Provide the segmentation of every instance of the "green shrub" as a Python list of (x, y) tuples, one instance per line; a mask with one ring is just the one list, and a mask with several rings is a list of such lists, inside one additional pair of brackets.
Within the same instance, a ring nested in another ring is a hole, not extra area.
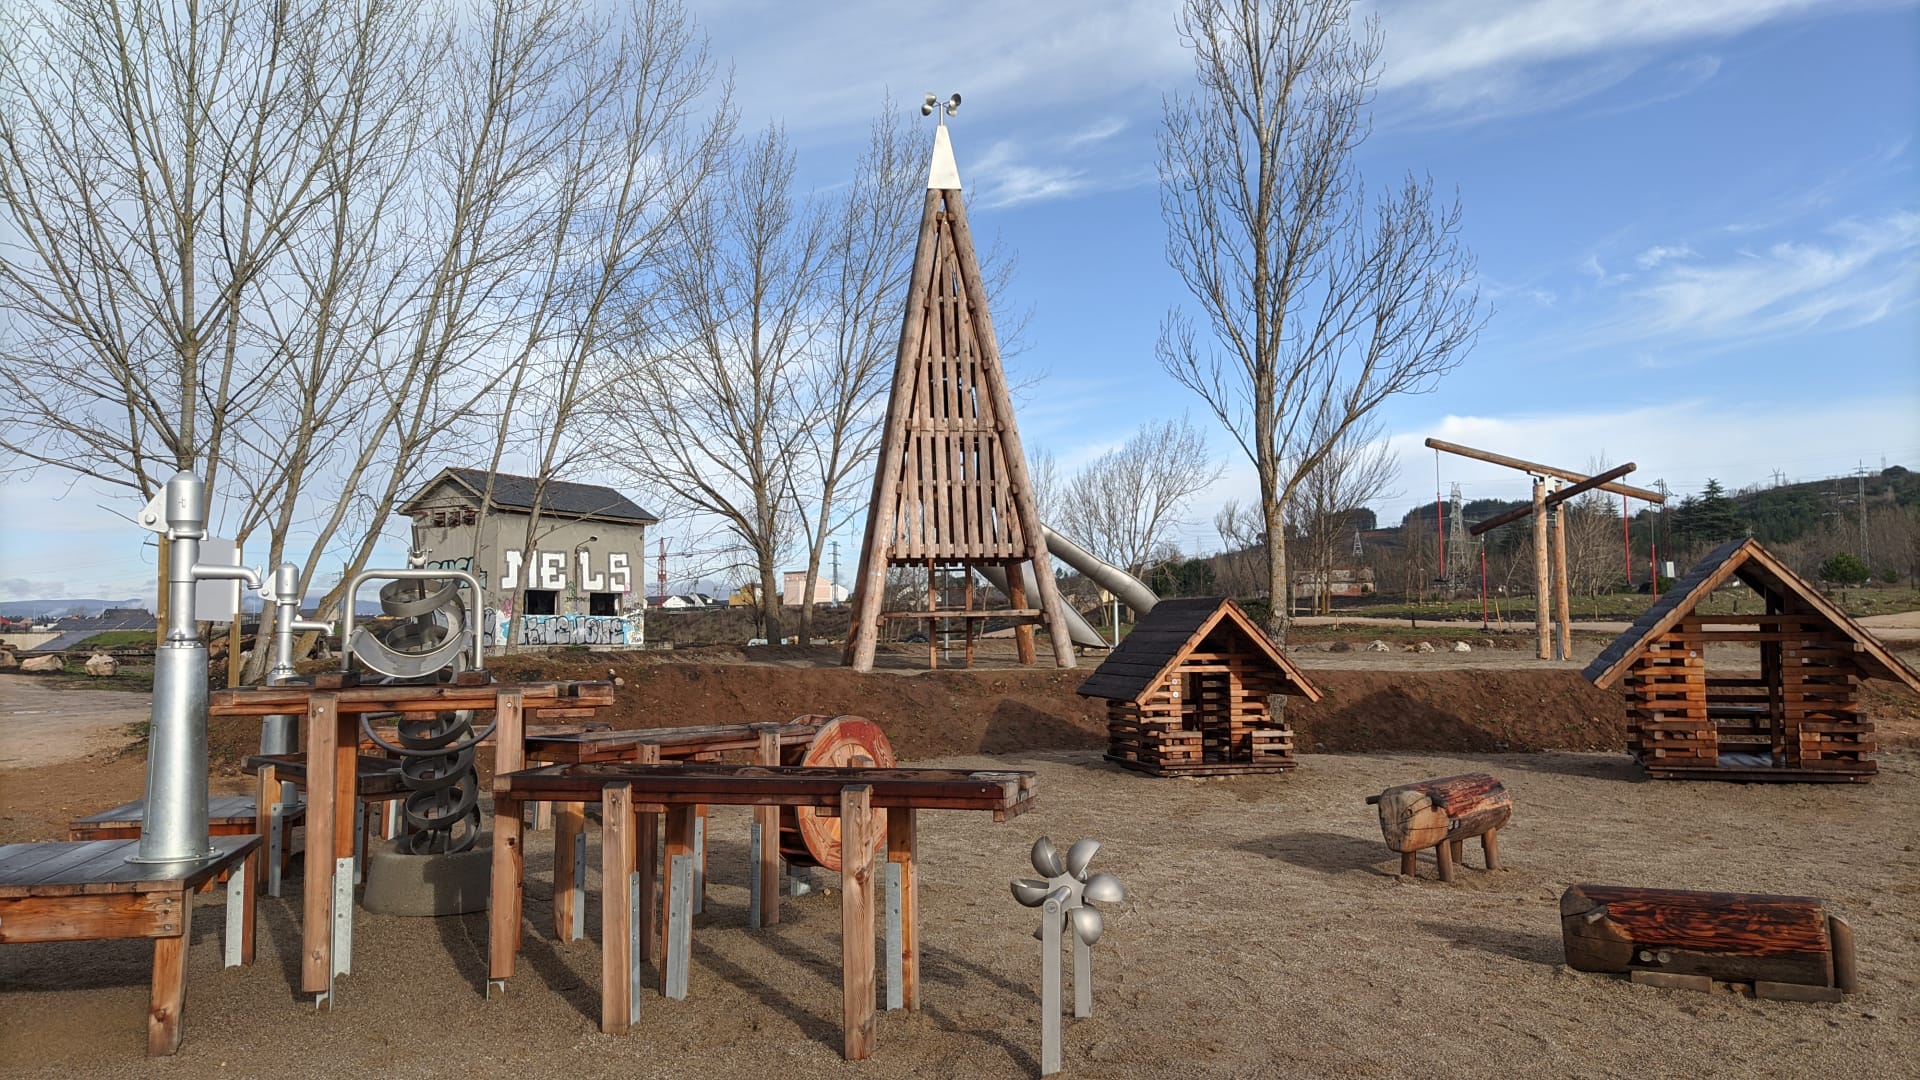
[(1842, 552), (1834, 555), (1821, 564), (1820, 575), (1823, 581), (1841, 585), (1860, 585), (1869, 580), (1870, 575), (1867, 565), (1852, 553)]

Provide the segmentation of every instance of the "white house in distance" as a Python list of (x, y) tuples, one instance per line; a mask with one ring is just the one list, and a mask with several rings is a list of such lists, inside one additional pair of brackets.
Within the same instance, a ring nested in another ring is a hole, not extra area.
[[(571, 645), (636, 646), (644, 643), (644, 596), (635, 590), (645, 554), (644, 529), (659, 520), (621, 493), (604, 486), (549, 480), (542, 487), (534, 477), (492, 473), (491, 510), (482, 518), (480, 512), (489, 484), (486, 470), (447, 467), (402, 504), (398, 512), (412, 519), (413, 551), (426, 553), (427, 567), (473, 571), (486, 591), (486, 628), (489, 644), (540, 646)], [(525, 554), (528, 525), (538, 491), (540, 502), (532, 555)], [(524, 586), (524, 611), (512, 610)]]
[(801, 607), (804, 599), (811, 592), (811, 605), (842, 603), (847, 600), (848, 592), (844, 587), (830, 582), (825, 578), (816, 576), (811, 590), (806, 589), (807, 574), (803, 571), (790, 571), (785, 573), (781, 598), (782, 605), (786, 607)]

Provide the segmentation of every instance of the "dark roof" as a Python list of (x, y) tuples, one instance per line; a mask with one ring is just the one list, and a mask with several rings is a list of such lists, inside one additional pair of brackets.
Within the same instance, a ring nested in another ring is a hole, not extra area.
[(1075, 692), (1082, 696), (1134, 702), (1158, 684), (1170, 668), (1194, 649), (1223, 621), (1264, 652), (1308, 700), (1319, 701), (1321, 694), (1284, 655), (1262, 629), (1230, 597), (1163, 599), (1138, 621), (1134, 629)]
[[(540, 514), (577, 518), (591, 518), (650, 525), (660, 520), (612, 488), (550, 479), (545, 483)], [(495, 507), (532, 512), (539, 483), (537, 478), (494, 472), (492, 502)], [(455, 467), (445, 469), (400, 507), (400, 513), (410, 513), (421, 499), (445, 478), (466, 489), (478, 500), (487, 489), (488, 473), (484, 470)]]
[(1867, 670), (1920, 690), (1920, 678), (1871, 634), (1753, 539), (1728, 541), (1709, 552), (1623, 633), (1607, 646), (1581, 673), (1588, 681), (1601, 688), (1612, 686), (1651, 644), (1689, 614), (1731, 576), (1757, 590), (1768, 589), (1798, 598), (1807, 608), (1864, 649), (1858, 658)]

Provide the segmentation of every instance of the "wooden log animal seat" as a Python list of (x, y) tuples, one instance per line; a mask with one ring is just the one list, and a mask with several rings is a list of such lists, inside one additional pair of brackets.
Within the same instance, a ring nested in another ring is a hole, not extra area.
[(1463, 774), (1394, 787), (1366, 799), (1368, 804), (1377, 806), (1383, 836), (1390, 849), (1401, 854), (1401, 875), (1415, 875), (1417, 852), (1431, 847), (1435, 851), (1440, 881), (1453, 882), (1453, 865), (1463, 859), (1465, 839), (1480, 837), (1487, 870), (1499, 869), (1497, 832), (1509, 821), (1513, 809), (1510, 795), (1497, 779), (1487, 774)]
[(1852, 927), (1844, 919), (1828, 913), (1821, 898), (1575, 884), (1559, 900), (1567, 965), (1581, 971), (1627, 973), (1635, 983), (1710, 991), (1714, 981), (1751, 983), (1756, 997), (1806, 1001), (1837, 1001), (1858, 987)]

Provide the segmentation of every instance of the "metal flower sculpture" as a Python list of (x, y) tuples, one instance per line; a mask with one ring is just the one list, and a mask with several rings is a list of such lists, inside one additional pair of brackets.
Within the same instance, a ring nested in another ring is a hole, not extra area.
[(1083, 839), (1073, 844), (1064, 857), (1048, 837), (1043, 836), (1034, 843), (1031, 854), (1032, 867), (1046, 880), (1016, 879), (1010, 883), (1013, 896), (1022, 906), (1043, 908), (1043, 923), (1034, 936), (1043, 942), (1042, 1076), (1058, 1072), (1061, 1067), (1062, 990), (1061, 941), (1065, 927), (1071, 924), (1074, 956), (1074, 1016), (1085, 1017), (1092, 1013), (1091, 946), (1101, 938), (1105, 924), (1101, 912), (1087, 903), (1117, 903), (1124, 899), (1124, 889), (1118, 877), (1105, 872), (1088, 875), (1089, 864), (1101, 845), (1097, 840)]

